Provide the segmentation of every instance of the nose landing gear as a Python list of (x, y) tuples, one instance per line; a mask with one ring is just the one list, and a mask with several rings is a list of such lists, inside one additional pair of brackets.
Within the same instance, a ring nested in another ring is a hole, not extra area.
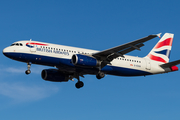
[(31, 63), (28, 62), (27, 65), (28, 70), (25, 71), (25, 72), (27, 75), (31, 73), (30, 66), (31, 68)]

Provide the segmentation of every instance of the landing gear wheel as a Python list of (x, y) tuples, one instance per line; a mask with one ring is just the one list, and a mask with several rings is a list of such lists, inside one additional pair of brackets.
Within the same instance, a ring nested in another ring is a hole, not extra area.
[(25, 72), (27, 75), (31, 73), (30, 66), (31, 68), (31, 63), (29, 61), (27, 64), (28, 71), (27, 69)]
[(26, 70), (25, 72), (27, 75), (31, 73), (31, 71), (30, 70)]
[(98, 79), (104, 78), (105, 74), (103, 72), (99, 72), (96, 76), (97, 80)]
[(78, 89), (84, 86), (84, 83), (82, 81), (78, 81), (75, 85), (77, 89)]

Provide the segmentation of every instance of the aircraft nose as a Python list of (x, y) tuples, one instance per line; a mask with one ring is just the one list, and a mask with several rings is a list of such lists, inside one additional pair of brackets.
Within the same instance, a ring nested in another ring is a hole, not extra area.
[(6, 57), (6, 50), (7, 52), (6, 48), (4, 50), (3, 48), (3, 53)]
[(3, 54), (8, 57), (8, 51), (9, 53), (8, 47), (3, 49)]

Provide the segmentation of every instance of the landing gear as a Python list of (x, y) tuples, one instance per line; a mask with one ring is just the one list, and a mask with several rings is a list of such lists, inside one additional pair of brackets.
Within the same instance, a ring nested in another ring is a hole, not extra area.
[(105, 74), (103, 72), (99, 72), (96, 76), (97, 80), (98, 79), (104, 78)]
[(70, 75), (70, 80), (73, 80), (74, 82), (73, 78), (76, 78), (78, 81), (75, 85), (76, 88), (78, 89), (84, 86), (84, 84), (81, 80), (80, 82), (80, 76), (83, 77), (85, 76), (78, 74), (80, 73), (74, 73), (71, 77)]
[(30, 70), (26, 70), (25, 72), (27, 75), (31, 73), (31, 71)]
[(78, 89), (84, 86), (84, 83), (82, 81), (78, 81), (75, 85), (77, 89)]
[(31, 63), (28, 62), (27, 65), (28, 70), (25, 71), (25, 72), (27, 75), (31, 73), (30, 66), (31, 68)]

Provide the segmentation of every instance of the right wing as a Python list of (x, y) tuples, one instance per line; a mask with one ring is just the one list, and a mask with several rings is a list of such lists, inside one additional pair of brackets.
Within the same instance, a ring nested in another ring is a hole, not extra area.
[(146, 37), (130, 42), (119, 46), (115, 47), (99, 52), (92, 54), (92, 56), (93, 56), (97, 59), (101, 61), (102, 61), (101, 68), (102, 68), (108, 64), (110, 64), (111, 61), (116, 58), (120, 56), (123, 57), (124, 57), (123, 55), (128, 53), (136, 49), (139, 50), (141, 49), (139, 48), (145, 45), (143, 43), (154, 38), (158, 36), (159, 38), (161, 34), (160, 32), (159, 34), (155, 35), (150, 35)]

